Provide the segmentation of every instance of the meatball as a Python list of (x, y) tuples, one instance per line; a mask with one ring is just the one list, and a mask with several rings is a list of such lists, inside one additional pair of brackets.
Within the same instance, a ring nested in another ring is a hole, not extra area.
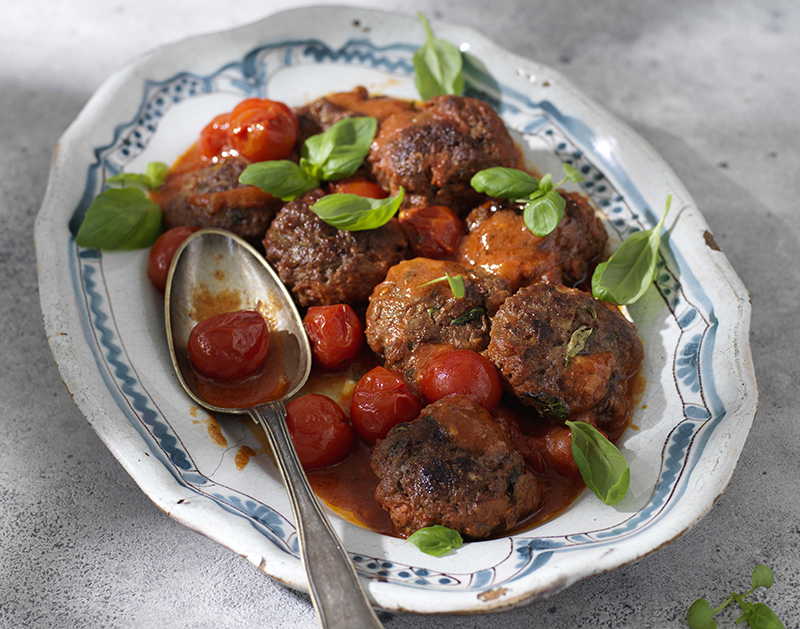
[(597, 217), (585, 198), (578, 194), (558, 190), (566, 202), (564, 216), (557, 228), (546, 237), (539, 237), (530, 232), (524, 224), (521, 206), (508, 202), (488, 201), (471, 211), (466, 220), (468, 233), (460, 239), (456, 259), (465, 266), (480, 269), (507, 280), (512, 290), (536, 282), (572, 285), (580, 280), (586, 272), (588, 261), (602, 252), (608, 239), (602, 220)]
[(441, 96), (425, 101), (420, 112), (409, 111), (396, 114), (384, 121), (373, 143), (368, 159), (379, 184), (396, 196), (401, 186), (406, 190), (405, 207), (417, 207), (443, 205), (458, 213), (464, 208), (472, 207), (486, 197), (473, 190), (469, 181), (478, 171), (495, 166), (516, 167), (519, 161), (519, 153), (504, 123), (488, 104), (474, 98), (453, 96)]
[(275, 267), (281, 279), (293, 294), (298, 304), (302, 306), (328, 305), (340, 303), (355, 305), (366, 303), (375, 286), (383, 281), (389, 268), (405, 257), (408, 245), (407, 238), (395, 219), (376, 229), (354, 232), (339, 230), (319, 218), (309, 207), (324, 195), (318, 188), (289, 203), (279, 212), (267, 231), (263, 241), (266, 257)]
[(239, 183), (238, 178), (250, 162), (243, 157), (233, 157), (183, 176), (179, 191), (163, 205), (163, 224), (165, 229), (185, 225), (197, 227), (216, 227), (228, 230), (250, 240), (261, 239), (271, 221), (283, 204), (280, 200), (254, 186), (247, 186)]
[[(376, 287), (370, 299), (366, 320), (366, 335), (369, 346), (376, 354), (385, 359), (386, 367), (402, 373), (409, 382), (415, 382), (418, 371), (417, 366), (423, 364), (426, 356), (440, 345), (483, 352), (489, 341), (489, 319), (509, 294), (503, 281), (490, 277), (484, 278), (454, 262), (421, 258), (401, 262), (390, 269), (384, 281)], [(450, 277), (461, 276), (464, 280), (465, 295), (456, 299), (449, 284), (444, 278), (447, 273)]]
[(398, 532), (408, 535), (421, 528), (438, 524), (454, 529), (469, 539), (481, 539), (513, 527), (538, 507), (541, 502), (541, 488), (512, 444), (505, 429), (494, 421), (487, 411), (464, 396), (452, 396), (438, 401), (423, 409), (420, 417), (412, 422), (397, 425), (374, 449), (371, 458), (371, 466), (380, 480), (375, 497), (389, 514)]
[(501, 306), (493, 320), (491, 339), (485, 355), (499, 368), (506, 385), (523, 404), (531, 405), (543, 416), (553, 421), (582, 420), (613, 433), (627, 423), (630, 407), (629, 382), (638, 370), (643, 358), (643, 347), (634, 327), (615, 306), (595, 299), (583, 291), (546, 284), (535, 284), (521, 289)]

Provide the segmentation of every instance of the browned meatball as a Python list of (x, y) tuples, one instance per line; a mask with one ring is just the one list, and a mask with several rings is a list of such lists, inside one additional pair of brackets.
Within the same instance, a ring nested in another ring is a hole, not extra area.
[(554, 421), (583, 420), (613, 432), (627, 422), (630, 406), (629, 381), (640, 367), (643, 357), (643, 347), (634, 327), (615, 306), (595, 299), (583, 291), (546, 284), (535, 284), (521, 289), (501, 306), (492, 322), (491, 339), (486, 354), (499, 369), (507, 385), (522, 403), (533, 406), (543, 416)]
[(556, 230), (544, 237), (539, 237), (530, 232), (524, 224), (520, 205), (494, 200), (488, 201), (471, 211), (466, 220), (468, 232), (460, 241), (456, 259), (467, 267), (479, 269), (506, 279), (512, 290), (536, 282), (572, 285), (581, 279), (586, 272), (588, 261), (602, 252), (607, 241), (607, 233), (600, 218), (596, 216), (586, 199), (577, 193), (559, 191), (566, 201), (565, 215)]
[(495, 166), (517, 167), (520, 155), (503, 122), (488, 104), (474, 98), (453, 96), (441, 96), (425, 101), (420, 112), (407, 112), (396, 114), (384, 121), (374, 142), (368, 158), (378, 183), (394, 195), (403, 187), (407, 196), (404, 202), (406, 207), (444, 205), (459, 213), (486, 198), (472, 189), (469, 181), (478, 171)]
[(274, 265), (281, 278), (301, 306), (327, 305), (339, 303), (359, 304), (367, 301), (375, 286), (384, 279), (388, 270), (406, 255), (408, 245), (406, 236), (394, 218), (378, 229), (352, 232), (339, 230), (325, 222), (308, 208), (324, 195), (318, 188), (287, 204), (278, 214), (267, 231), (264, 241), (266, 258)]
[(464, 396), (450, 396), (424, 408), (419, 419), (396, 426), (374, 449), (371, 458), (371, 466), (380, 480), (375, 497), (388, 512), (398, 532), (408, 535), (423, 527), (439, 524), (456, 530), (469, 539), (481, 539), (511, 528), (536, 509), (541, 501), (541, 488), (514, 447), (505, 429), (483, 408)]
[(182, 177), (179, 191), (163, 205), (163, 224), (166, 229), (183, 225), (199, 227), (216, 227), (228, 230), (248, 239), (261, 239), (269, 224), (282, 205), (280, 200), (256, 187), (240, 184), (238, 178), (250, 162), (242, 157), (233, 157)]
[[(421, 258), (401, 262), (389, 270), (385, 280), (374, 289), (367, 312), (366, 336), (368, 344), (375, 353), (385, 359), (387, 368), (400, 372), (412, 383), (416, 380), (417, 368), (424, 360), (421, 353), (429, 352), (434, 345), (446, 345), (461, 349), (483, 351), (489, 343), (489, 319), (509, 294), (503, 282), (491, 277), (483, 278), (454, 262)], [(455, 298), (448, 282), (442, 278), (446, 275), (464, 277), (465, 293), (462, 298)]]

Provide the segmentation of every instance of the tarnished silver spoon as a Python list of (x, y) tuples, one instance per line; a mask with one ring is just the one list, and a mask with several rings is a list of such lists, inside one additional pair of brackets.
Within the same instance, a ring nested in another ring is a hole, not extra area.
[[(165, 297), (165, 316), (168, 345), (177, 376), (187, 393), (201, 406), (214, 412), (247, 414), (264, 430), (287, 488), (296, 522), (298, 539), (312, 600), (321, 626), (332, 629), (378, 628), (382, 626), (369, 602), (347, 553), (312, 491), (292, 443), (285, 420), (286, 410), (283, 401), (298, 391), (307, 380), (311, 366), (311, 350), (298, 312), (287, 290), (274, 271), (259, 253), (245, 241), (229, 232), (210, 228), (193, 233), (176, 252), (169, 273)], [(201, 320), (223, 311), (250, 309), (259, 310), (269, 322), (271, 330), (270, 353), (266, 361), (282, 359), (283, 381), (275, 394), (280, 398), (240, 408), (238, 404), (218, 406), (206, 399), (203, 386), (189, 366), (187, 345), (191, 330)]]

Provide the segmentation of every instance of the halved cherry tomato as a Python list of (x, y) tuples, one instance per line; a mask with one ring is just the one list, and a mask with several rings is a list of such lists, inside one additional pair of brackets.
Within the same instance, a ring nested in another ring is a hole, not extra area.
[(290, 154), (296, 142), (298, 133), (298, 120), (293, 111), (283, 103), (266, 99), (251, 98), (243, 101), (234, 108), (230, 115), (231, 147), (241, 155), (253, 162), (284, 159)]
[(331, 465), (343, 459), (350, 451), (355, 439), (353, 428), (341, 408), (330, 398), (317, 394), (308, 394), (295, 399), (286, 404), (287, 415), (286, 422), (296, 450), (303, 466), (309, 468)]
[(498, 406), (502, 396), (502, 382), (497, 368), (482, 355), (470, 350), (452, 350), (436, 354), (425, 363), (420, 374), (420, 387), (423, 394), (431, 403), (450, 395), (460, 394), (470, 398), (491, 412)]
[(377, 184), (361, 177), (353, 177), (355, 178), (344, 179), (331, 183), (331, 193), (352, 194), (364, 197), (376, 199), (383, 199), (388, 197), (388, 193)]
[(202, 130), (198, 143), (197, 148), (199, 154), (202, 159), (207, 161), (222, 157), (226, 157), (231, 148), (230, 126), (231, 118), (230, 113), (225, 113), (217, 116)]
[(161, 292), (165, 292), (169, 269), (173, 258), (177, 250), (183, 242), (191, 233), (198, 231), (199, 227), (180, 226), (168, 230), (159, 236), (152, 246), (149, 254), (147, 272), (149, 278), (154, 287)]
[(414, 255), (429, 258), (440, 258), (454, 254), (463, 229), (463, 224), (456, 214), (449, 208), (445, 206), (431, 206), (414, 208), (402, 211), (398, 219), (409, 240)]
[(378, 439), (383, 439), (394, 426), (400, 423), (412, 421), (418, 417), (423, 405), (408, 390), (404, 381), (392, 372), (382, 367), (375, 367), (360, 379), (354, 389), (350, 410), (351, 420), (358, 434), (370, 445), (374, 445)]
[(344, 304), (338, 304), (327, 306), (315, 306), (309, 308), (303, 320), (304, 325), (311, 344), (314, 362), (322, 368), (332, 370), (341, 369), (350, 364), (360, 351), (364, 340), (364, 332), (362, 324), (358, 316), (351, 306)]
[(254, 374), (263, 366), (269, 349), (270, 335), (269, 327), (263, 316), (255, 310), (243, 310), (214, 316), (198, 323), (191, 332), (188, 343), (188, 352), (192, 364), (199, 373), (211, 379), (224, 382), (230, 382), (244, 379)]

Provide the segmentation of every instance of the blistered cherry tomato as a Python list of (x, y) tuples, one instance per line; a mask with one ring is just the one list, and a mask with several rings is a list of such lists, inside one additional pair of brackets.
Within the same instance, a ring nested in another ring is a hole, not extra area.
[(314, 363), (325, 369), (334, 370), (343, 368), (350, 364), (360, 351), (364, 340), (364, 332), (362, 324), (358, 316), (350, 306), (345, 304), (310, 307), (305, 316), (303, 322), (311, 344)]
[(180, 226), (166, 231), (155, 241), (151, 248), (148, 259), (147, 274), (153, 286), (161, 292), (165, 292), (169, 269), (172, 261), (177, 250), (183, 242), (191, 233), (198, 231), (198, 227)]
[(502, 383), (498, 370), (489, 360), (476, 352), (469, 350), (453, 350), (436, 354), (425, 363), (420, 374), (420, 385), (422, 393), (431, 403), (450, 395), (460, 394), (470, 398), (491, 412), (498, 406), (502, 396)]
[(189, 356), (193, 366), (202, 375), (217, 381), (228, 382), (244, 379), (254, 374), (263, 366), (269, 349), (270, 335), (269, 327), (263, 316), (255, 310), (243, 310), (214, 316), (202, 321), (195, 326), (190, 334), (188, 345)]
[(347, 179), (340, 180), (331, 184), (332, 193), (351, 194), (374, 199), (383, 199), (388, 197), (388, 193), (377, 184), (364, 178), (355, 177)]
[(197, 149), (201, 158), (205, 160), (212, 160), (215, 158), (226, 156), (231, 147), (230, 127), (231, 117), (230, 113), (225, 113), (217, 116), (202, 130), (198, 143)]
[(298, 120), (293, 111), (283, 103), (266, 99), (251, 98), (243, 101), (234, 108), (230, 115), (230, 125), (231, 145), (238, 153), (253, 162), (284, 159), (290, 154), (296, 142), (298, 133)]
[(452, 210), (445, 206), (432, 206), (426, 207), (411, 208), (402, 212), (399, 217), (399, 222), (408, 237), (414, 255), (429, 258), (440, 258), (454, 254), (463, 229), (462, 222)]
[(309, 468), (326, 466), (338, 462), (348, 454), (354, 442), (355, 434), (342, 409), (330, 398), (317, 394), (308, 394), (295, 399), (286, 404), (287, 415), (286, 422), (296, 450), (303, 466)]
[(357, 433), (370, 445), (374, 445), (378, 439), (385, 438), (390, 429), (400, 423), (412, 421), (418, 417), (422, 408), (421, 403), (408, 390), (403, 380), (390, 371), (382, 367), (375, 367), (360, 379), (354, 389), (350, 410), (350, 416)]

